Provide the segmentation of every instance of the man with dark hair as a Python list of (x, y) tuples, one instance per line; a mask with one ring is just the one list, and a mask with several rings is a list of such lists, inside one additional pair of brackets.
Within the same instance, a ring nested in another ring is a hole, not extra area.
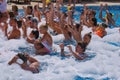
[[(24, 53), (19, 53), (13, 57), (8, 63), (10, 65), (14, 63), (16, 63), (21, 66), (22, 69), (33, 72), (34, 73), (39, 73), (39, 63), (35, 58), (31, 57), (26, 53), (22, 54)], [(22, 64), (16, 60), (20, 59), (24, 62)], [(29, 61), (29, 65), (28, 63)]]

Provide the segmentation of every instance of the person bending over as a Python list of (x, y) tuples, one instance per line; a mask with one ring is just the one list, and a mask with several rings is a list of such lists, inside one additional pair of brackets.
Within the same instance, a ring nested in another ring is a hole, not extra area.
[[(35, 58), (31, 57), (26, 53), (22, 54), (24, 53), (19, 53), (13, 57), (8, 63), (10, 65), (14, 64), (12, 63), (18, 63), (16, 64), (20, 65), (21, 68), (25, 70), (30, 71), (34, 73), (39, 73), (39, 66), (40, 64)], [(22, 64), (16, 60), (20, 59), (24, 62)]]

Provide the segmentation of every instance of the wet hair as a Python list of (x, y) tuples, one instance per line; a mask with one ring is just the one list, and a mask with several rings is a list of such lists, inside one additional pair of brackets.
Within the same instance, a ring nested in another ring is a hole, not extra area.
[(18, 28), (21, 28), (22, 26), (22, 21), (20, 20), (18, 21), (17, 22)]
[(39, 36), (39, 31), (35, 30), (36, 31), (32, 30), (32, 33), (35, 37), (36, 40)]
[(91, 12), (95, 17), (96, 13), (94, 10), (91, 10)]
[(109, 26), (107, 24), (103, 23), (102, 24), (101, 23), (102, 27), (107, 28)]
[(90, 39), (92, 37), (91, 34), (93, 32), (90, 32), (86, 34)]
[(25, 17), (27, 18), (25, 19), (32, 20), (32, 16), (29, 15)]
[(83, 50), (84, 53), (86, 49), (86, 44), (82, 42), (78, 42), (78, 46), (80, 46)]
[(38, 24), (38, 20), (35, 18), (33, 18), (32, 21), (34, 24), (35, 22), (37, 26)]
[(15, 18), (15, 16), (13, 12), (12, 11), (10, 12), (9, 13), (10, 18)]
[(41, 27), (47, 30), (48, 30), (48, 25), (42, 25)]
[(37, 5), (36, 6), (35, 4), (34, 9), (37, 10)]
[(64, 11), (63, 13), (66, 18), (67, 16), (67, 15)]
[(26, 6), (28, 7), (26, 8), (31, 10), (31, 14), (33, 10), (33, 7), (31, 6)]
[(12, 5), (12, 11), (15, 12), (13, 11), (18, 12), (18, 6), (14, 5)]
[(94, 21), (94, 26), (97, 26), (97, 19), (96, 18), (92, 18), (93, 23)]
[(27, 62), (27, 58), (24, 54), (20, 53), (17, 54), (17, 55), (24, 63)]
[(77, 23), (75, 26), (77, 30), (78, 30), (80, 26), (81, 25)]

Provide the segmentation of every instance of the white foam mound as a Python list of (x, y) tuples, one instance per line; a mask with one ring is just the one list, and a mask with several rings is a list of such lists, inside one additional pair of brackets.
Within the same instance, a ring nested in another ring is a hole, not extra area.
[[(63, 59), (62, 60), (60, 56), (58, 56), (60, 52), (60, 49), (57, 43), (52, 46), (58, 51), (56, 51), (58, 55), (50, 56), (51, 55), (41, 56), (36, 56), (30, 55), (32, 56), (39, 60), (41, 64), (40, 70), (41, 70), (39, 74), (34, 74), (28, 71), (23, 70), (16, 64), (14, 64), (10, 66), (9, 67), (8, 62), (16, 53), (17, 55), (17, 49), (18, 51), (20, 47), (26, 48), (24, 47), (29, 47), (28, 43), (23, 39), (15, 40), (9, 40), (9, 41), (4, 38), (3, 33), (0, 32), (0, 73), (0, 80), (74, 80), (75, 75), (76, 76), (87, 77), (91, 77), (97, 79), (95, 80), (100, 80), (107, 77), (112, 79), (119, 80), (120, 78), (120, 46), (112, 45), (114, 44), (110, 44), (107, 42), (120, 43), (120, 33), (119, 33), (117, 28), (113, 28), (115, 29), (107, 29), (108, 35), (107, 35), (103, 38), (102, 39), (97, 36), (98, 35), (93, 34), (91, 42), (88, 46), (87, 48), (88, 48), (86, 52), (89, 56), (90, 55), (94, 54), (96, 56), (91, 58), (93, 59), (82, 61), (77, 61), (72, 57)], [(55, 43), (58, 42), (62, 41), (64, 39), (63, 35), (58, 35), (56, 36), (52, 36)], [(86, 28), (85, 29), (82, 33), (83, 36), (86, 32), (90, 32), (90, 30)], [(69, 52), (67, 49), (65, 50)]]

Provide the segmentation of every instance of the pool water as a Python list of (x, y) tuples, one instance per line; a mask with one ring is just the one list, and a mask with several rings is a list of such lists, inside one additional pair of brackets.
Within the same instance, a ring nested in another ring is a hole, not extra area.
[[(120, 23), (120, 6), (108, 6), (108, 10), (113, 14), (114, 21), (115, 19), (116, 21), (116, 25), (119, 26), (120, 25), (119, 21)], [(83, 7), (81, 6), (76, 6), (75, 8), (75, 12), (73, 18), (74, 16), (75, 21), (80, 21), (80, 18), (79, 17), (82, 11), (83, 11)], [(96, 17), (98, 22), (102, 22), (99, 18), (99, 13), (100, 7), (98, 6), (90, 6), (87, 8), (92, 9), (96, 11)], [(67, 9), (66, 7), (62, 7), (61, 9), (64, 13), (65, 11), (66, 13)], [(104, 18), (106, 13), (104, 9), (103, 11), (103, 17), (104, 15)], [(119, 15), (119, 18), (116, 20), (116, 15)]]
[[(80, 16), (82, 9), (83, 11), (83, 7), (79, 6), (78, 6), (76, 7), (75, 8), (76, 13), (75, 11), (74, 16), (75, 21), (79, 22), (80, 18), (79, 20), (79, 14)], [(115, 15), (116, 15), (120, 13), (120, 6), (109, 6), (108, 8), (110, 12), (111, 12), (114, 14), (114, 18), (115, 20)], [(41, 71), (43, 74), (45, 70), (46, 72), (48, 67), (50, 65), (50, 66), (54, 65), (53, 64), (53, 62), (51, 65), (50, 64), (49, 62), (51, 61), (49, 61), (47, 62), (44, 60), (45, 61), (41, 62), (42, 68), (41, 66)], [(76, 74), (74, 78), (72, 79), (75, 80), (97, 80), (92, 77), (82, 77)], [(99, 8), (101, 7), (97, 6), (91, 6), (88, 8), (96, 10), (97, 14), (96, 13), (96, 17), (99, 23), (100, 22), (102, 21), (98, 18), (99, 12)], [(111, 42), (110, 42), (107, 41), (102, 43), (106, 43), (112, 45), (114, 45), (113, 48), (114, 46), (117, 50), (117, 47), (120, 47), (120, 43), (119, 42), (113, 43), (115, 42)], [(24, 51), (23, 52), (25, 51), (30, 52), (31, 52), (32, 55), (32, 51), (33, 52), (31, 48), (25, 48), (27, 47), (23, 48), (20, 48), (14, 52)], [(89, 59), (88, 57), (85, 61), (81, 61), (81, 63), (84, 62), (88, 63), (86, 62), (89, 61), (93, 59), (94, 57), (95, 59), (96, 54), (89, 55)], [(111, 78), (107, 77), (99, 80), (114, 80), (116, 79), (109, 77)], [(56, 53), (49, 55), (53, 57), (59, 56), (59, 53), (54, 52)], [(19, 11), (20, 16), (23, 16), (24, 14), (23, 10), (22, 9), (20, 10)], [(64, 13), (65, 11), (66, 13), (67, 9), (66, 7), (62, 7), (61, 9)], [(120, 23), (120, 16), (116, 22), (117, 25), (120, 25), (119, 21)], [(90, 74), (98, 75), (99, 74), (95, 72), (93, 72), (91, 73)], [(61, 60), (63, 60), (67, 58), (61, 57)], [(99, 73), (100, 76), (105, 73), (100, 72), (102, 73)], [(103, 15), (105, 16), (105, 11), (103, 11)], [(62, 62), (58, 59), (59, 60), (58, 63)], [(82, 65), (81, 66), (78, 65), (80, 68)], [(98, 65), (100, 64), (95, 63)], [(96, 47), (98, 46), (96, 45), (95, 45)], [(52, 68), (53, 70), (54, 68), (55, 67)], [(61, 69), (58, 67), (57, 67), (57, 68)], [(90, 54), (92, 53), (87, 53)], [(50, 67), (49, 68), (51, 69), (51, 67)], [(55, 59), (57, 59), (56, 57)], [(92, 67), (91, 69), (93, 69)], [(87, 70), (86, 71), (87, 73)], [(88, 72), (89, 74), (89, 71)], [(56, 73), (57, 75), (57, 72)]]
[[(116, 21), (116, 25), (119, 26), (120, 25), (119, 21), (120, 23), (120, 6), (108, 6), (108, 10), (113, 14), (114, 21), (115, 19)], [(83, 10), (83, 6), (76, 6), (75, 8), (75, 12), (73, 16), (75, 21), (79, 22), (80, 20), (79, 15), (80, 17), (80, 15)], [(98, 6), (90, 6), (87, 8), (92, 9), (96, 11), (96, 17), (98, 22), (102, 22), (99, 18), (99, 13), (100, 7)], [(62, 12), (66, 12), (67, 11), (67, 7), (62, 7), (61, 10)], [(22, 9), (20, 9), (19, 12), (20, 16), (23, 16), (24, 14), (24, 13)], [(104, 9), (103, 11), (103, 15), (105, 18), (106, 14), (105, 16), (106, 13)], [(119, 15), (119, 18), (116, 20), (116, 15)]]

